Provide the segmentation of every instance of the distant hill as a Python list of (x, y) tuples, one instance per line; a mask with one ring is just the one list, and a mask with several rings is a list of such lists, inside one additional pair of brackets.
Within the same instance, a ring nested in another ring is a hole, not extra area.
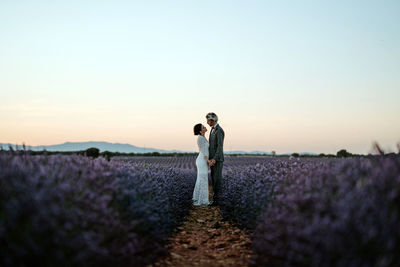
[[(89, 142), (66, 142), (62, 144), (51, 145), (43, 146), (26, 146), (27, 149), (35, 151), (40, 151), (44, 150), (51, 151), (58, 151), (62, 152), (69, 151), (80, 151), (85, 150), (91, 147), (97, 147), (101, 152), (105, 151), (127, 153), (150, 153), (154, 152), (165, 153), (180, 153), (191, 152), (189, 151), (169, 150), (165, 150), (153, 148), (138, 147), (130, 144), (113, 143), (107, 142), (87, 141)], [(10, 144), (0, 143), (0, 147), (4, 149), (8, 149), (10, 145), (15, 149), (17, 145)], [(19, 149), (21, 149), (23, 145), (18, 145)]]
[[(62, 152), (69, 151), (80, 151), (85, 150), (91, 147), (97, 147), (101, 152), (105, 151), (127, 153), (150, 153), (154, 152), (165, 153), (197, 153), (197, 151), (164, 150), (155, 148), (151, 148), (139, 147), (129, 144), (114, 143), (98, 141), (89, 141), (87, 142), (66, 142), (62, 144), (49, 145), (45, 146), (26, 146), (27, 150), (38, 151), (46, 150), (49, 151), (58, 151)], [(259, 154), (271, 155), (271, 152), (259, 151), (253, 151), (249, 152), (238, 150), (236, 151), (225, 151), (224, 153), (228, 155), (233, 154), (242, 154), (261, 155)], [(3, 149), (8, 150), (10, 145), (13, 149), (17, 148), (15, 144), (4, 143), (0, 143), (0, 149), (2, 146)], [(301, 152), (300, 155), (318, 155), (315, 153)], [(23, 145), (18, 145), (19, 149), (21, 149)]]

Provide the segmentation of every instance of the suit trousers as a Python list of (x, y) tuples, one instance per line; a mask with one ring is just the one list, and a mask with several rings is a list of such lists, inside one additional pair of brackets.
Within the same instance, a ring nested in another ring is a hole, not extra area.
[(210, 167), (211, 171), (211, 179), (213, 190), (214, 195), (213, 196), (213, 202), (218, 202), (218, 199), (221, 186), (222, 175), (223, 161), (216, 161), (215, 165)]

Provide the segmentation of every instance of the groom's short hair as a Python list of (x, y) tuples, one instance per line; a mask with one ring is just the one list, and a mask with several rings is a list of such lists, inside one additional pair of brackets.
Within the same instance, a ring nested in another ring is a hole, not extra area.
[(219, 121), (218, 120), (218, 116), (213, 112), (209, 112), (206, 116), (206, 118), (215, 122)]

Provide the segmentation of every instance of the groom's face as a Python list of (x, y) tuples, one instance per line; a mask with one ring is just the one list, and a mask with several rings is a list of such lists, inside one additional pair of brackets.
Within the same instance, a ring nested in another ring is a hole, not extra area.
[(210, 127), (214, 126), (214, 122), (215, 123), (213, 120), (207, 119), (207, 123)]

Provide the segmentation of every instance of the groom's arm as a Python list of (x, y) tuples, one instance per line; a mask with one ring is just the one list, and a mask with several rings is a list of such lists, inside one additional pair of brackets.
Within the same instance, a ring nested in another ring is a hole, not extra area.
[(221, 129), (222, 130), (218, 131), (216, 136), (217, 142), (217, 147), (216, 152), (213, 158), (214, 159), (217, 161), (222, 161), (223, 153), (223, 149), (224, 135), (224, 131)]

